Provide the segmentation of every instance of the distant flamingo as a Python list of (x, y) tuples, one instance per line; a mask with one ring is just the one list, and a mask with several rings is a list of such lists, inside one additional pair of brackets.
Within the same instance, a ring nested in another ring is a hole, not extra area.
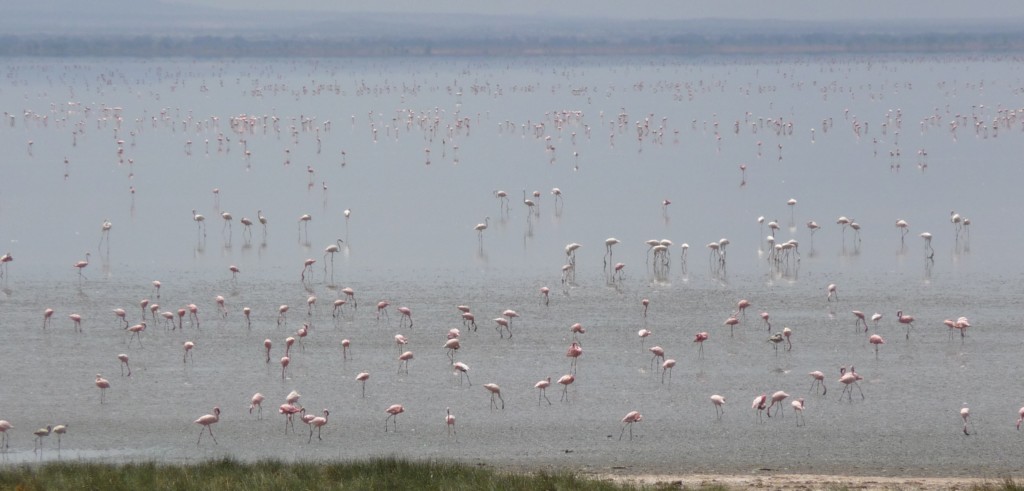
[(702, 359), (704, 355), (703, 348), (703, 344), (709, 337), (709, 333), (705, 332), (700, 332), (696, 334), (693, 342), (698, 343), (699, 347), (699, 353), (698, 357)]
[(88, 266), (91, 254), (87, 251), (85, 254), (85, 260), (81, 260), (73, 264), (73, 268), (77, 268), (80, 282), (83, 278), (87, 279), (83, 273), (84, 268)]
[(792, 407), (796, 416), (797, 426), (805, 425), (803, 414), (804, 404), (804, 398), (799, 398), (791, 402)]
[(404, 306), (397, 309), (401, 315), (400, 323), (399, 327), (401, 328), (403, 325), (405, 320), (408, 320), (409, 326), (407, 327), (412, 328), (413, 322), (411, 316), (411, 309)]
[(646, 337), (649, 337), (652, 333), (653, 332), (647, 329), (640, 329), (638, 332), (638, 336), (640, 337), (641, 341), (641, 346), (643, 347)]
[(646, 318), (647, 317), (647, 313), (650, 302), (650, 300), (646, 298), (645, 298), (641, 300), (642, 307), (643, 305), (642, 317)]
[(272, 345), (272, 341), (269, 339), (265, 339), (263, 343), (265, 349), (266, 359), (265, 363), (269, 365), (270, 359), (270, 353)]
[(218, 422), (221, 411), (219, 407), (213, 407), (213, 414), (205, 414), (193, 422), (204, 427), (201, 431), (197, 440), (197, 445), (200, 445), (202, 434), (207, 430), (217, 445), (217, 441), (212, 432), (212, 425)]
[(280, 363), (282, 368), (282, 375), (281, 377), (283, 381), (286, 377), (286, 370), (287, 368), (290, 363), (290, 357), (288, 356), (284, 356), (280, 359)]
[(365, 385), (370, 376), (369, 372), (360, 372), (355, 379), (361, 383), (361, 389), (362, 397), (365, 398)]
[(45, 329), (49, 324), (52, 317), (55, 311), (51, 308), (46, 308), (44, 311), (43, 316), (44, 320), (43, 321), (43, 329)]
[(864, 396), (862, 389), (860, 387), (858, 382), (861, 378), (852, 368), (848, 373), (845, 368), (841, 368), (841, 376), (839, 380), (840, 383), (844, 384), (844, 389), (840, 396), (840, 401), (844, 394), (849, 393), (848, 400), (852, 401), (852, 388), (855, 387), (859, 390), (863, 400)]
[(96, 374), (95, 385), (100, 389), (101, 393), (101, 404), (105, 403), (105, 390), (110, 389), (110, 384), (108, 380), (103, 378), (100, 374)]
[[(538, 381), (534, 386), (539, 392), (538, 401), (539, 405), (542, 398), (545, 400), (551, 405), (551, 401), (547, 398), (546, 394), (546, 390), (551, 384), (551, 378), (547, 377), (546, 379)], [(1022, 408), (1022, 418), (1024, 418), (1024, 408)], [(1018, 430), (1019, 426), (1020, 422), (1018, 422)]]
[(665, 373), (667, 371), (669, 375), (669, 379), (671, 382), (672, 371), (673, 367), (677, 364), (675, 359), (666, 359), (662, 364), (662, 383), (664, 383)]
[(1021, 427), (1022, 422), (1024, 422), (1024, 407), (1021, 407), (1018, 411), (1019, 417), (1016, 423), (1016, 427), (1019, 432), (1020, 429), (1020, 425)]
[(837, 287), (834, 283), (827, 285), (827, 301), (832, 301), (833, 297), (838, 302)]
[(823, 372), (819, 371), (813, 371), (808, 374), (812, 377), (812, 384), (810, 390), (814, 390), (816, 386), (820, 386), (823, 390), (822, 395), (827, 394), (827, 387), (825, 386), (824, 379), (825, 377)]
[(463, 376), (465, 377), (470, 386), (472, 386), (471, 382), (469, 378), (469, 366), (462, 362), (456, 362), (452, 364), (454, 372), (459, 375), (459, 382), (461, 386)]
[(578, 342), (573, 342), (568, 349), (566, 353), (567, 357), (571, 358), (570, 372), (575, 375), (578, 359), (583, 354), (583, 350), (581, 346)]
[(410, 360), (414, 358), (413, 351), (407, 351), (403, 353), (398, 358), (400, 362), (398, 371), (399, 375), (402, 371), (404, 365), (406, 375), (409, 371), (408, 365)]
[(450, 362), (454, 364), (454, 358), (456, 351), (461, 348), (461, 342), (457, 337), (455, 338), (448, 339), (443, 347), (447, 350), (447, 353), (450, 359)]
[(909, 335), (910, 329), (914, 320), (914, 317), (907, 315), (903, 315), (903, 311), (901, 310), (897, 312), (897, 316), (898, 322), (907, 326), (906, 333), (906, 339), (909, 339)]
[(715, 409), (716, 413), (716, 419), (720, 420), (724, 414), (724, 410), (725, 398), (720, 395), (716, 394), (709, 397)]
[(445, 422), (448, 429), (449, 436), (455, 435), (457, 439), (457, 433), (455, 429), (455, 424), (456, 422), (455, 418), (451, 413), (450, 408), (446, 407), (446, 412), (447, 414), (445, 418)]
[(397, 431), (397, 415), (404, 412), (404, 407), (399, 404), (395, 404), (388, 407), (386, 411), (389, 415), (386, 419), (385, 423), (385, 427), (386, 433), (388, 430), (388, 423), (390, 419), (394, 418), (394, 431)]
[(306, 280), (306, 272), (308, 269), (310, 276), (309, 281), (313, 281), (313, 272), (312, 265), (315, 264), (315, 259), (311, 258), (306, 258), (303, 263), (304, 263), (303, 269), (300, 274), (300, 280), (304, 283)]
[(872, 320), (875, 326), (875, 330), (876, 328), (877, 330), (879, 321), (883, 318), (882, 314), (876, 312), (871, 316), (871, 320)]
[(652, 370), (654, 365), (654, 364), (659, 358), (663, 363), (665, 360), (664, 353), (664, 349), (660, 346), (653, 346), (647, 350), (653, 354), (652, 358), (651, 363)]
[(763, 412), (766, 408), (767, 394), (762, 394), (754, 398), (752, 405), (752, 409), (756, 409), (759, 420), (759, 422), (763, 422)]
[(292, 403), (284, 403), (279, 408), (279, 414), (285, 415), (286, 419), (286, 435), (289, 426), (291, 426), (294, 434), (294, 415), (300, 413), (303, 409)]
[(74, 313), (69, 315), (69, 317), (73, 322), (76, 332), (81, 332), (81, 324), (82, 318), (80, 314)]
[(562, 376), (558, 379), (557, 383), (563, 386), (562, 395), (560, 400), (564, 400), (565, 402), (569, 402), (568, 386), (575, 382), (575, 376), (571, 374), (567, 374)]
[(310, 420), (309, 424), (310, 428), (310, 432), (309, 437), (307, 443), (311, 443), (312, 433), (314, 426), (317, 430), (318, 440), (322, 440), (321, 435), (321, 431), (322, 427), (328, 423), (329, 412), (327, 409), (323, 409), (322, 411), (323, 417), (316, 417)]
[(254, 408), (258, 408), (258, 419), (262, 419), (262, 407), (261, 405), (265, 398), (261, 393), (257, 392), (251, 397), (251, 401), (249, 409), (249, 413), (252, 414)]
[(484, 388), (491, 393), (490, 401), (492, 410), (498, 407), (495, 401), (496, 396), (501, 402), (501, 409), (503, 410), (505, 405), (504, 401), (501, 395), (501, 391), (500, 387), (496, 384), (492, 383), (487, 383), (489, 384), (484, 384)]
[(489, 216), (485, 217), (485, 221), (474, 226), (474, 230), (478, 232), (478, 238), (481, 244), (483, 240), (483, 233), (489, 226)]
[[(300, 230), (305, 226), (305, 238), (308, 243), (308, 224), (311, 220), (311, 215), (307, 214), (304, 214), (299, 217), (298, 222)], [(300, 231), (300, 241), (302, 236), (302, 234)]]
[(126, 318), (126, 314), (125, 310), (121, 308), (116, 308), (118, 309), (113, 309), (113, 313), (122, 321), (124, 322), (124, 328), (127, 328), (129, 324)]
[(733, 314), (723, 322), (723, 325), (728, 325), (730, 328), (730, 337), (733, 337), (734, 331), (734, 326), (740, 323), (738, 318)]
[(286, 319), (285, 314), (289, 309), (289, 305), (282, 305), (278, 307), (279, 315), (277, 322), (277, 325), (280, 326), (284, 321), (286, 324)]
[(865, 314), (862, 312), (857, 310), (853, 310), (852, 313), (855, 317), (855, 328), (861, 324), (865, 325), (864, 326), (864, 332), (868, 331), (868, 326), (866, 321)]
[(760, 315), (764, 323), (767, 327), (768, 332), (771, 332), (771, 325), (769, 320), (770, 316), (771, 315), (767, 312), (761, 312)]
[(968, 407), (963, 407), (960, 411), (960, 415), (963, 421), (963, 433), (968, 436), (971, 434), (967, 431), (969, 422), (973, 430), (973, 421), (970, 421), (970, 411)]
[(32, 433), (37, 437), (35, 438), (36, 442), (34, 452), (38, 449), (39, 452), (42, 452), (42, 442), (43, 438), (50, 435), (52, 431), (52, 425), (48, 425), (44, 428), (40, 428)]
[(127, 376), (131, 377), (131, 369), (129, 363), (129, 358), (127, 354), (117, 354), (117, 358), (121, 361), (121, 375), (125, 377), (124, 370), (126, 367), (128, 370)]
[(745, 311), (751, 304), (748, 300), (744, 299), (742, 299), (738, 301), (737, 306), (738, 313), (745, 317)]
[(877, 359), (879, 355), (879, 345), (880, 345), (885, 343), (884, 339), (878, 334), (874, 334), (869, 337), (869, 343), (875, 345), (876, 359)]
[(2, 434), (2, 447), (5, 449), (9, 448), (9, 436), (8, 431), (14, 428), (12, 424), (6, 420), (0, 420), (0, 434)]
[(193, 219), (197, 224), (197, 236), (201, 229), (201, 231), (204, 238), (206, 236), (205, 221), (205, 217), (202, 215), (197, 213), (195, 209), (192, 210), (193, 215)]
[(621, 421), (623, 424), (622, 430), (620, 432), (620, 441), (627, 426), (629, 427), (630, 433), (630, 440), (634, 439), (633, 438), (633, 429), (632, 431), (633, 424), (642, 421), (642, 416), (639, 411), (631, 411), (624, 416)]
[(768, 417), (771, 417), (771, 409), (774, 405), (778, 403), (780, 407), (777, 412), (780, 416), (783, 415), (783, 408), (782, 401), (789, 397), (789, 394), (785, 392), (780, 390), (773, 393), (771, 397), (771, 401), (767, 409), (767, 413)]
[(183, 345), (184, 354), (183, 355), (183, 363), (186, 363), (186, 358), (194, 363), (194, 359), (192, 353), (193, 348), (195, 347), (195, 343), (191, 341), (186, 341)]
[(348, 359), (348, 351), (351, 343), (349, 339), (343, 339), (341, 342), (342, 349), (343, 355), (343, 359), (346, 360)]
[(544, 305), (547, 306), (549, 305), (549, 294), (550, 290), (549, 288), (545, 286), (540, 288), (540, 291)]
[(376, 318), (379, 323), (382, 312), (386, 318), (389, 322), (389, 316), (387, 308), (391, 304), (386, 300), (380, 300), (377, 305), (377, 311)]

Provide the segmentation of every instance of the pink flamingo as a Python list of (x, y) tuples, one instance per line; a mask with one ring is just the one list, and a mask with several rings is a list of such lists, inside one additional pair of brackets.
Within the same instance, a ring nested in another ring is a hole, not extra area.
[(461, 315), (463, 322), (464, 326), (471, 327), (475, 332), (477, 329), (475, 322), (475, 317), (473, 313), (467, 312), (463, 312)]
[(386, 419), (385, 423), (385, 427), (386, 433), (388, 430), (388, 423), (390, 419), (394, 418), (394, 427), (397, 432), (397, 415), (404, 412), (404, 407), (400, 404), (393, 404), (386, 409), (386, 411), (389, 415)]
[(797, 426), (801, 426), (805, 424), (803, 416), (804, 402), (804, 398), (799, 398), (791, 402), (792, 407), (796, 416)]
[(1022, 422), (1024, 422), (1024, 407), (1021, 407), (1018, 411), (1019, 417), (1016, 423), (1016, 427), (1019, 432), (1020, 429), (1020, 425), (1021, 427)]
[(406, 375), (409, 371), (408, 365), (410, 360), (414, 358), (413, 352), (407, 351), (403, 353), (399, 356), (400, 365), (399, 363), (398, 374), (402, 373), (402, 367), (404, 366)]
[(630, 431), (630, 440), (634, 439), (633, 438), (633, 432), (632, 430), (633, 424), (642, 421), (642, 416), (638, 411), (631, 411), (624, 416), (621, 421), (623, 424), (622, 430), (620, 432), (620, 442), (627, 426), (629, 427)]
[(47, 308), (44, 310), (43, 317), (44, 318), (43, 325), (43, 329), (45, 329), (49, 324), (52, 317), (55, 311), (51, 308)]
[(80, 314), (74, 313), (75, 314), (70, 314), (69, 317), (73, 322), (76, 332), (81, 332), (81, 324), (82, 318)]
[(362, 388), (362, 397), (365, 398), (365, 384), (369, 377), (370, 376), (368, 372), (360, 372), (356, 377), (357, 381), (361, 382)]
[(569, 403), (568, 386), (575, 382), (575, 378), (573, 374), (567, 374), (562, 376), (558, 379), (557, 383), (563, 386), (562, 396), (560, 400), (563, 400)]
[(246, 320), (247, 328), (251, 328), (251, 318), (250, 320), (251, 308), (249, 307), (243, 307), (242, 311), (244, 316)]
[(864, 324), (864, 332), (867, 332), (868, 328), (865, 315), (862, 311), (854, 310), (850, 312), (856, 317), (855, 323), (855, 327), (859, 326), (860, 324)]
[(446, 407), (446, 412), (447, 414), (445, 418), (445, 422), (448, 429), (449, 438), (454, 434), (457, 439), (457, 433), (455, 429), (455, 425), (456, 421), (454, 416), (450, 413), (450, 408)]
[(376, 320), (379, 322), (382, 312), (389, 322), (389, 317), (388, 313), (386, 309), (391, 304), (387, 301), (383, 300), (377, 303), (377, 314)]
[(494, 318), (500, 337), (503, 338), (503, 328), (508, 331), (510, 335), (510, 340), (512, 336), (510, 325), (510, 322), (506, 318), (500, 317), (498, 318)]
[(266, 359), (265, 363), (269, 365), (270, 359), (270, 352), (272, 345), (272, 341), (269, 339), (265, 339), (263, 343), (265, 349)]
[(2, 434), (2, 445), (4, 449), (9, 448), (9, 436), (7, 431), (13, 429), (13, 425), (9, 422), (5, 420), (0, 420), (0, 434)]
[(352, 303), (353, 304), (353, 308), (357, 308), (357, 303), (354, 294), (354, 290), (350, 287), (346, 287), (341, 290)]
[(765, 311), (760, 313), (760, 316), (767, 327), (768, 332), (771, 332), (771, 325), (769, 321), (770, 315), (769, 313)]
[(321, 431), (322, 427), (328, 423), (329, 412), (327, 409), (323, 409), (322, 411), (323, 417), (316, 417), (311, 419), (308, 424), (310, 428), (310, 432), (309, 437), (307, 443), (311, 443), (312, 433), (314, 426), (317, 430), (318, 440), (322, 440), (321, 435)]
[(194, 342), (190, 341), (186, 341), (183, 345), (184, 352), (183, 359), (184, 364), (187, 358), (194, 363), (194, 359), (192, 355), (192, 351), (195, 346)]
[(290, 349), (296, 341), (295, 337), (290, 336), (285, 339), (286, 349), (285, 357), (286, 356), (290, 356)]
[(277, 325), (280, 326), (283, 322), (286, 323), (286, 319), (285, 314), (289, 309), (289, 305), (280, 305), (278, 309), (279, 313), (279, 317), (277, 321)]
[(573, 335), (574, 340), (576, 340), (578, 334), (585, 334), (586, 330), (581, 323), (575, 323), (570, 327), (570, 331)]
[(647, 317), (647, 313), (650, 302), (650, 300), (646, 298), (643, 298), (641, 302), (643, 307), (642, 316), (642, 317), (646, 318)]
[(400, 329), (404, 324), (404, 322), (407, 318), (409, 323), (409, 328), (412, 328), (413, 322), (411, 316), (411, 312), (410, 308), (402, 306), (397, 309), (401, 313), (400, 325)]
[(124, 326), (126, 329), (129, 325), (127, 320), (126, 319), (126, 312), (123, 308), (118, 308), (113, 310), (113, 312), (120, 320), (124, 322)]
[(676, 364), (676, 359), (666, 359), (662, 364), (662, 371), (663, 369), (662, 378), (662, 382), (664, 384), (665, 372), (668, 371), (670, 382), (672, 375), (672, 369)]
[(83, 272), (84, 268), (89, 265), (90, 253), (86, 251), (86, 258), (77, 262), (73, 264), (73, 268), (78, 268), (79, 282), (84, 278)]
[(348, 359), (348, 351), (351, 343), (349, 339), (343, 339), (341, 343), (343, 354), (343, 359), (346, 360)]
[(262, 408), (261, 403), (265, 400), (265, 396), (258, 392), (251, 397), (251, 401), (249, 409), (249, 413), (251, 414), (254, 408), (258, 408), (258, 419), (262, 419)]
[(969, 420), (970, 412), (968, 407), (963, 407), (960, 411), (960, 415), (963, 421), (963, 433), (968, 436), (971, 434), (968, 431), (968, 424), (970, 424), (973, 429), (973, 422)]
[(910, 329), (914, 320), (914, 317), (907, 315), (903, 315), (903, 311), (900, 309), (897, 313), (898, 322), (907, 326), (906, 333), (906, 339), (909, 339), (909, 335)]
[(200, 323), (198, 316), (198, 308), (196, 304), (188, 304), (188, 308), (190, 315), (190, 322), (194, 321), (197, 328), (199, 327)]
[(459, 374), (460, 386), (462, 383), (462, 379), (464, 375), (470, 387), (472, 385), (468, 373), (469, 369), (468, 365), (462, 362), (454, 362), (453, 365), (454, 373)]
[(117, 358), (121, 361), (121, 375), (125, 377), (124, 370), (127, 366), (128, 372), (127, 376), (131, 377), (131, 371), (129, 363), (129, 358), (127, 354), (117, 354)]
[(280, 363), (282, 368), (282, 379), (283, 381), (286, 377), (286, 370), (287, 368), (290, 363), (290, 357), (288, 356), (284, 356), (280, 359)]
[(394, 338), (396, 345), (400, 354), (402, 353), (402, 347), (408, 343), (408, 339), (406, 336), (399, 334), (395, 334)]
[(879, 334), (874, 334), (869, 337), (869, 343), (875, 345), (876, 359), (878, 358), (879, 349), (879, 345), (886, 344), (884, 340)]
[(583, 354), (583, 350), (580, 344), (576, 342), (573, 342), (568, 349), (566, 355), (567, 357), (571, 358), (570, 372), (575, 375), (578, 359)]
[(451, 362), (454, 364), (454, 358), (455, 352), (461, 348), (461, 344), (458, 338), (448, 339), (443, 347), (446, 349)]
[(500, 387), (496, 384), (492, 383), (487, 383), (489, 384), (484, 384), (484, 388), (491, 393), (490, 401), (492, 410), (497, 408), (497, 403), (494, 401), (496, 396), (501, 402), (501, 409), (504, 409), (505, 404), (500, 392), (501, 391)]
[(725, 398), (720, 395), (716, 394), (709, 397), (715, 409), (716, 413), (716, 419), (720, 420), (724, 414), (724, 410)]
[(337, 318), (339, 311), (340, 311), (342, 315), (344, 314), (343, 307), (348, 302), (344, 299), (337, 299), (333, 301), (332, 317)]
[(756, 410), (759, 418), (759, 422), (763, 422), (763, 418), (762, 414), (766, 407), (767, 396), (766, 394), (762, 394), (754, 398), (752, 405), (752, 409)]
[(213, 407), (213, 414), (205, 414), (201, 416), (193, 422), (203, 425), (203, 429), (199, 433), (199, 440), (195, 441), (198, 446), (203, 440), (203, 434), (208, 431), (210, 432), (210, 438), (212, 438), (215, 445), (217, 442), (217, 438), (213, 436), (213, 429), (212, 424), (220, 420), (220, 407)]
[(849, 392), (848, 399), (852, 403), (852, 388), (855, 387), (859, 390), (863, 400), (865, 398), (862, 390), (859, 385), (858, 381), (862, 379), (855, 371), (852, 366), (850, 372), (847, 372), (844, 366), (840, 371), (841, 375), (839, 382), (844, 384), (844, 390), (840, 396), (840, 400), (845, 393)]
[(782, 401), (789, 397), (789, 394), (785, 392), (780, 390), (773, 393), (771, 397), (771, 401), (767, 409), (767, 413), (768, 417), (772, 417), (770, 411), (773, 406), (778, 403), (780, 407), (776, 413), (782, 415), (783, 408)]
[(833, 283), (827, 286), (827, 301), (832, 301), (833, 297), (838, 303), (837, 286)]
[(738, 301), (737, 306), (738, 313), (742, 315), (745, 319), (745, 311), (751, 304), (748, 300), (744, 299), (742, 299)]
[(734, 326), (740, 323), (738, 318), (733, 314), (724, 321), (723, 325), (728, 325), (730, 328), (730, 337), (733, 337), (734, 331)]
[(312, 258), (308, 258), (304, 260), (304, 265), (303, 269), (300, 274), (300, 280), (304, 283), (306, 280), (306, 271), (308, 270), (310, 274), (310, 282), (313, 278), (313, 270), (312, 265), (315, 264), (316, 260)]
[(695, 335), (694, 342), (699, 344), (699, 358), (703, 359), (704, 354), (703, 353), (703, 344), (709, 337), (709, 333), (705, 332), (700, 332)]
[[(551, 384), (551, 378), (547, 377), (546, 379), (539, 381), (533, 386), (539, 390), (538, 403), (539, 406), (540, 402), (541, 397), (548, 402), (550, 406), (551, 404), (550, 400), (546, 397), (546, 390)], [(1024, 418), (1024, 408), (1022, 408), (1022, 418)], [(1018, 422), (1018, 430), (1019, 426), (1020, 422)]]
[(101, 404), (105, 403), (105, 390), (110, 389), (110, 384), (108, 380), (104, 378), (99, 374), (96, 374), (95, 385), (100, 389), (101, 393)]
[(132, 333), (128, 344), (130, 348), (132, 338), (133, 339), (138, 339), (141, 347), (142, 347), (141, 338), (141, 332), (145, 330), (147, 326), (145, 322), (140, 323), (127, 328), (125, 329)]
[(279, 408), (279, 413), (285, 415), (286, 419), (286, 435), (289, 425), (290, 425), (294, 434), (294, 415), (301, 412), (301, 408), (292, 403), (284, 403)]
[(665, 359), (664, 356), (664, 349), (659, 346), (653, 346), (648, 349), (653, 355), (651, 362), (652, 371), (655, 362), (660, 358), (663, 363)]
[(810, 390), (814, 390), (816, 386), (820, 385), (823, 391), (822, 393), (823, 397), (827, 392), (827, 388), (824, 382), (825, 377), (823, 372), (819, 371), (811, 371), (808, 375), (812, 377), (812, 384)]
[(172, 330), (177, 326), (175, 326), (173, 321), (174, 317), (173, 313), (169, 311), (161, 312), (161, 316), (165, 319), (172, 329)]
[(543, 302), (545, 306), (549, 306), (549, 295), (550, 289), (545, 286), (540, 288), (540, 294), (541, 292)]

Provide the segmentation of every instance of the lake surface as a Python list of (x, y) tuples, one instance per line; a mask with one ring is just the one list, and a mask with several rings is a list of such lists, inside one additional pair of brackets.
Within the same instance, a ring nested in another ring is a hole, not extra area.
[[(0, 252), (13, 255), (0, 280), (0, 365), (6, 375), (0, 391), (0, 417), (14, 424), (6, 462), (70, 459), (185, 462), (214, 458), (313, 460), (374, 457), (447, 458), (511, 467), (652, 472), (751, 472), (759, 469), (849, 474), (1003, 476), (1019, 470), (1019, 375), (1022, 273), (1018, 216), (1024, 129), (1021, 65), (1014, 57), (893, 57), (883, 58), (704, 58), (242, 60), (8, 59), (2, 63), (0, 147), (5, 149), (0, 182)], [(135, 341), (112, 310), (124, 308), (130, 325), (141, 321), (143, 298), (173, 313), (195, 303), (201, 323), (173, 330), (158, 316)], [(331, 410), (322, 441), (309, 442), (305, 424), (287, 434), (277, 408), (292, 389), (311, 413)], [(557, 383), (541, 401), (533, 383), (569, 373), (570, 325), (579, 322), (583, 352), (566, 402)], [(750, 400), (781, 389), (789, 393), (783, 414), (759, 421)], [(449, 328), (463, 329), (456, 360), (468, 364), (471, 384), (454, 376), (443, 344)], [(34, 453), (32, 430), (61, 422), (70, 425), (57, 453), (53, 435)], [(839, 368), (853, 365), (864, 393), (840, 401)], [(191, 422), (215, 406), (222, 410), (214, 444)], [(282, 378), (284, 344), (305, 322), (311, 326)], [(495, 336), (495, 321), (506, 308), (517, 311), (512, 338)], [(654, 344), (677, 362), (670, 377), (651, 361)], [(742, 298), (752, 303), (732, 335), (724, 323)], [(384, 432), (385, 408), (404, 404), (396, 432)], [(506, 408), (493, 410), (484, 383), (499, 383)], [(645, 417), (622, 439), (620, 418), (633, 409)], [(965, 339), (941, 323), (962, 316), (972, 323)], [(767, 341), (784, 327), (793, 330), (791, 351)], [(826, 373), (827, 396), (810, 391), (812, 370)], [(800, 247), (775, 253), (766, 240), (775, 221), (775, 244), (796, 240)], [(337, 318), (331, 309), (345, 286), (356, 292)], [(262, 420), (247, 410), (254, 392), (266, 394)], [(805, 397), (805, 425), (798, 426), (789, 401)], [(650, 239), (672, 241), (664, 260), (651, 254)], [(465, 328), (457, 305), (470, 306), (479, 330)], [(111, 381), (103, 404), (93, 380), (98, 372)], [(458, 438), (447, 436), (445, 407), (457, 417)], [(851, 310), (884, 316), (858, 328)], [(120, 376), (118, 353), (129, 354), (133, 376)], [(727, 398), (719, 421), (708, 398), (714, 393)], [(415, 352), (407, 373), (398, 373), (401, 350)], [(910, 333), (895, 319), (898, 309), (916, 318)], [(399, 305), (411, 309), (414, 327), (400, 326)], [(874, 332), (886, 338), (877, 355), (866, 338)], [(963, 433), (960, 409), (970, 407), (969, 437)], [(702, 359), (693, 337), (708, 330)], [(191, 360), (181, 361), (185, 341), (195, 342)], [(723, 257), (706, 247), (728, 238)], [(370, 372), (364, 398), (355, 375)], [(836, 223), (843, 215), (860, 226), (859, 232)], [(828, 284), (837, 284), (838, 300), (825, 299)], [(73, 266), (90, 253), (81, 279)], [(771, 334), (757, 314), (770, 312)], [(618, 238), (608, 260), (605, 238)], [(67, 316), (82, 315), (82, 334)], [(274, 342), (268, 364), (262, 340)], [(44, 330), (45, 308), (56, 311)], [(901, 242), (900, 218), (910, 225)], [(380, 300), (391, 303), (378, 320)], [(341, 339), (352, 341), (346, 360)]]

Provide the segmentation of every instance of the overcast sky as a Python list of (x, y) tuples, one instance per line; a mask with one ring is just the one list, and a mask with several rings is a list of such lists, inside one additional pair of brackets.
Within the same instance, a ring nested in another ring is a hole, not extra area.
[(638, 19), (671, 19), (726, 18), (750, 19), (769, 18), (803, 20), (946, 19), (955, 20), (1024, 17), (1024, 0), (951, 1), (939, 0), (645, 0), (386, 0), (379, 1), (325, 0), (169, 0), (162, 0), (168, 3), (181, 3), (237, 9), (303, 9), (342, 12), (413, 12), (581, 16)]

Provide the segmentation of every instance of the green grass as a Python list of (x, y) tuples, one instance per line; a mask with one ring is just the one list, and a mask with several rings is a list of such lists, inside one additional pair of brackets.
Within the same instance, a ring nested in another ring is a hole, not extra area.
[(387, 458), (340, 463), (287, 463), (279, 461), (266, 461), (243, 463), (227, 459), (192, 465), (170, 465), (150, 463), (116, 464), (92, 463), (50, 463), (39, 465), (17, 465), (0, 470), (0, 489), (35, 490), (187, 490), (248, 491), (268, 489), (285, 490), (400, 490), (404, 489), (433, 490), (623, 490), (636, 488), (581, 477), (569, 472), (506, 473), (464, 464), (449, 462), (416, 462)]

